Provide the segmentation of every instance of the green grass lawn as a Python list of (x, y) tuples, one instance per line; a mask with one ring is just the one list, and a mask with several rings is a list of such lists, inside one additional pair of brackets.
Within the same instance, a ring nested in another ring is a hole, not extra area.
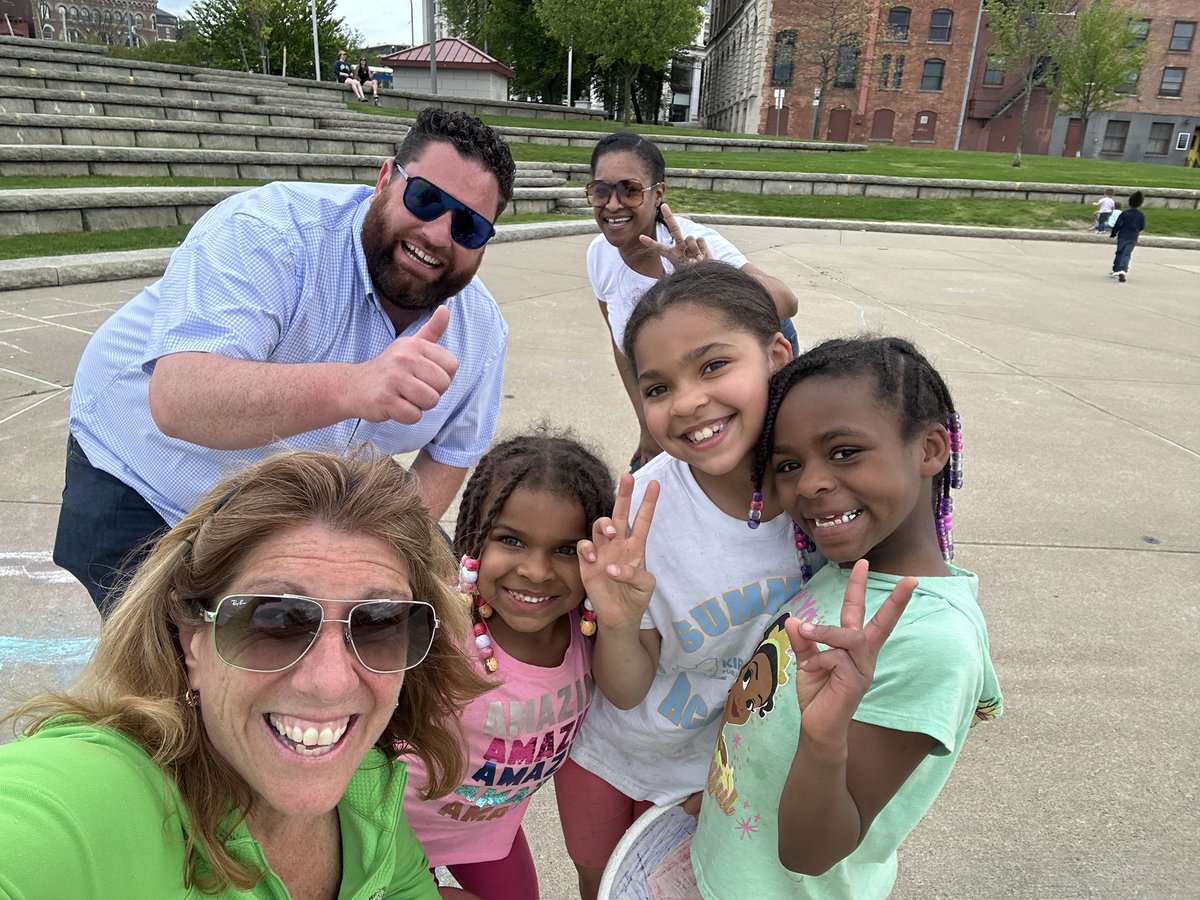
[[(1091, 207), (1075, 204), (997, 200), (900, 200), (854, 197), (783, 197), (674, 189), (670, 195), (672, 209), (682, 215), (704, 213), (846, 220), (889, 221), (1086, 231), (1091, 224)], [(39, 234), (0, 237), (0, 259), (7, 259), (176, 246), (187, 233), (188, 227), (171, 227), (109, 232), (87, 232), (62, 235)], [(1152, 209), (1147, 211), (1148, 235), (1200, 238), (1200, 216), (1194, 210)], [(562, 220), (566, 218), (590, 218), (590, 212), (505, 216), (501, 225)], [(1098, 243), (1107, 239), (1096, 236)]]
[[(918, 178), (953, 179), (1116, 186), (1183, 188), (1200, 190), (1200, 170), (1150, 164), (1026, 155), (1022, 168), (1012, 168), (1010, 154), (875, 146), (862, 153), (825, 153), (794, 150), (753, 152), (667, 151), (663, 154), (669, 168), (877, 175)], [(590, 148), (511, 143), (510, 147), (515, 159), (546, 162), (589, 163)]]

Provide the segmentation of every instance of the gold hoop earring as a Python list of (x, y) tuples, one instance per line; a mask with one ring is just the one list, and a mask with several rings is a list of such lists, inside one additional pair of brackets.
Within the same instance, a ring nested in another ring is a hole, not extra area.
[(200, 694), (199, 690), (193, 690), (189, 688), (185, 691), (184, 698), (186, 705), (190, 708), (198, 708), (200, 705)]

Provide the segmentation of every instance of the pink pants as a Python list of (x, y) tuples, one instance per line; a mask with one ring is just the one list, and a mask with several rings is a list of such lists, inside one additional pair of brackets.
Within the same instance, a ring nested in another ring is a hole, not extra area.
[(455, 864), (447, 867), (454, 877), (463, 888), (486, 900), (538, 900), (539, 896), (537, 874), (523, 829), (518, 828), (510, 853), (502, 859), (476, 863)]
[(654, 805), (649, 801), (635, 801), (599, 777), (568, 759), (555, 774), (555, 793), (568, 854), (577, 866), (589, 868), (604, 868), (617, 845), (636, 819)]

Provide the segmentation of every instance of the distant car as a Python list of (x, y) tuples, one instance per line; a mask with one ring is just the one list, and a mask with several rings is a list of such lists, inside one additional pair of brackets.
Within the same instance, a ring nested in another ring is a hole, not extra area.
[(393, 84), (393, 68), (387, 67), (369, 66), (372, 79), (376, 81), (379, 87), (390, 89)]

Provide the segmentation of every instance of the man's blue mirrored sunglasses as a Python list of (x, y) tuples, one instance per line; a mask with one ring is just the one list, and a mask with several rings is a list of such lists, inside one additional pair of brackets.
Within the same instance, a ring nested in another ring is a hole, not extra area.
[(451, 235), (454, 241), (468, 249), (479, 249), (496, 233), (493, 224), (482, 215), (464, 204), (436, 185), (421, 176), (411, 175), (399, 164), (394, 169), (407, 179), (403, 197), (404, 203), (409, 212), (423, 221), (433, 221), (447, 211), (451, 211)]

